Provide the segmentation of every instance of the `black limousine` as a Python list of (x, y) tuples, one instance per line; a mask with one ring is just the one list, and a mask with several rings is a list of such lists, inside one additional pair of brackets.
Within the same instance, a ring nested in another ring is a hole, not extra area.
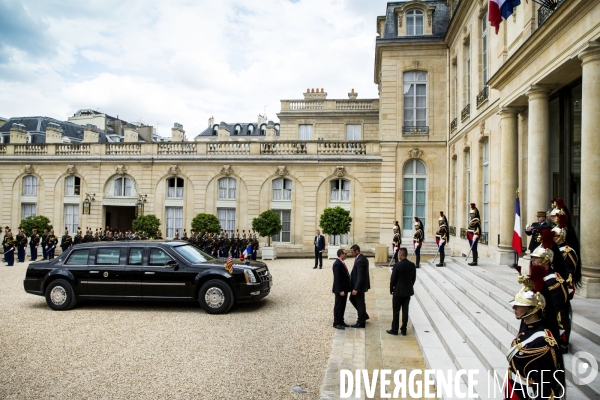
[(54, 310), (67, 310), (75, 306), (78, 300), (90, 299), (131, 300), (163, 300), (198, 301), (204, 310), (213, 314), (225, 313), (236, 303), (248, 302), (261, 299), (269, 294), (272, 284), (272, 277), (266, 264), (257, 261), (243, 262), (234, 258), (233, 273), (226, 269), (226, 259), (216, 259), (184, 241), (119, 241), (79, 244), (70, 248), (54, 260), (34, 262), (29, 265), (24, 282), (24, 288), (27, 293), (44, 296), (49, 307)]

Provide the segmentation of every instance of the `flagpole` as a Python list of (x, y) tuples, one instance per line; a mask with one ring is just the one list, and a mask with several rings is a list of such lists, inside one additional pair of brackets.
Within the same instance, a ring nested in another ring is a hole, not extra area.
[[(518, 265), (518, 260), (519, 256), (517, 251), (516, 249), (512, 249), (514, 250), (514, 260), (515, 258), (514, 266), (517, 267)], [(520, 192), (517, 188), (516, 192), (516, 196), (517, 202), (520, 196)], [(521, 229), (521, 227), (518, 228)], [(521, 243), (520, 245), (522, 245)]]

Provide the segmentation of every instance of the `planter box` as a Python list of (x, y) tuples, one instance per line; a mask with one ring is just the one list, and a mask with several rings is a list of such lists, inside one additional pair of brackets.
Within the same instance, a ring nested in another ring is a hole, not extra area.
[(262, 260), (273, 260), (277, 258), (275, 246), (267, 247), (269, 246), (263, 246), (262, 249)]
[(340, 247), (341, 246), (336, 246), (328, 245), (327, 252), (328, 250), (327, 257), (329, 259), (333, 259), (337, 258), (337, 252)]

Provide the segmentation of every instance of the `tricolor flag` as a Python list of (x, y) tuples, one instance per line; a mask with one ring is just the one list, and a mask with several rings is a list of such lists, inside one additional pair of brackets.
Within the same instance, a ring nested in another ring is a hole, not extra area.
[(229, 253), (229, 257), (226, 263), (225, 268), (230, 274), (233, 274), (233, 260), (231, 254), (232, 253)]
[(512, 242), (512, 247), (516, 252), (519, 257), (522, 253), (522, 245), (521, 226), (520, 207), (520, 203), (518, 194), (516, 198), (515, 213), (515, 219), (513, 235)]
[(247, 257), (252, 255), (252, 245), (248, 245), (246, 249), (245, 249), (243, 253), (243, 257), (247, 258)]
[(489, 0), (488, 17), (489, 22), (490, 20), (491, 25), (495, 27), (496, 34), (498, 34), (500, 24), (503, 18), (505, 21), (513, 13), (513, 9), (521, 4), (520, 0)]

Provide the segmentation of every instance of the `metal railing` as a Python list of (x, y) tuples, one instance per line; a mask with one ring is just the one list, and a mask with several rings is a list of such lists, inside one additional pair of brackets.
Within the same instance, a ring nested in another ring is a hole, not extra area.
[(449, 234), (452, 236), (456, 236), (456, 227), (452, 226), (450, 227), (449, 228)]
[(467, 229), (463, 228), (461, 228), (460, 231), (460, 238), (465, 239), (467, 238)]
[(457, 118), (454, 118), (451, 122), (450, 126), (450, 130), (451, 132), (457, 129)]
[(477, 96), (477, 107), (480, 107), (481, 104), (488, 99), (489, 94), (489, 90), (487, 84), (483, 89)]
[(428, 135), (429, 133), (429, 127), (427, 126), (403, 126), (403, 127), (402, 131), (403, 135)]
[(467, 104), (465, 108), (461, 111), (461, 122), (470, 117), (470, 104)]
[(488, 245), (488, 236), (489, 238), (488, 232), (482, 232), (479, 239), (479, 243), (483, 244)]
[(538, 9), (538, 28), (542, 26), (545, 21), (548, 20), (551, 15), (563, 4), (568, 0), (545, 0), (546, 5), (542, 6)]

